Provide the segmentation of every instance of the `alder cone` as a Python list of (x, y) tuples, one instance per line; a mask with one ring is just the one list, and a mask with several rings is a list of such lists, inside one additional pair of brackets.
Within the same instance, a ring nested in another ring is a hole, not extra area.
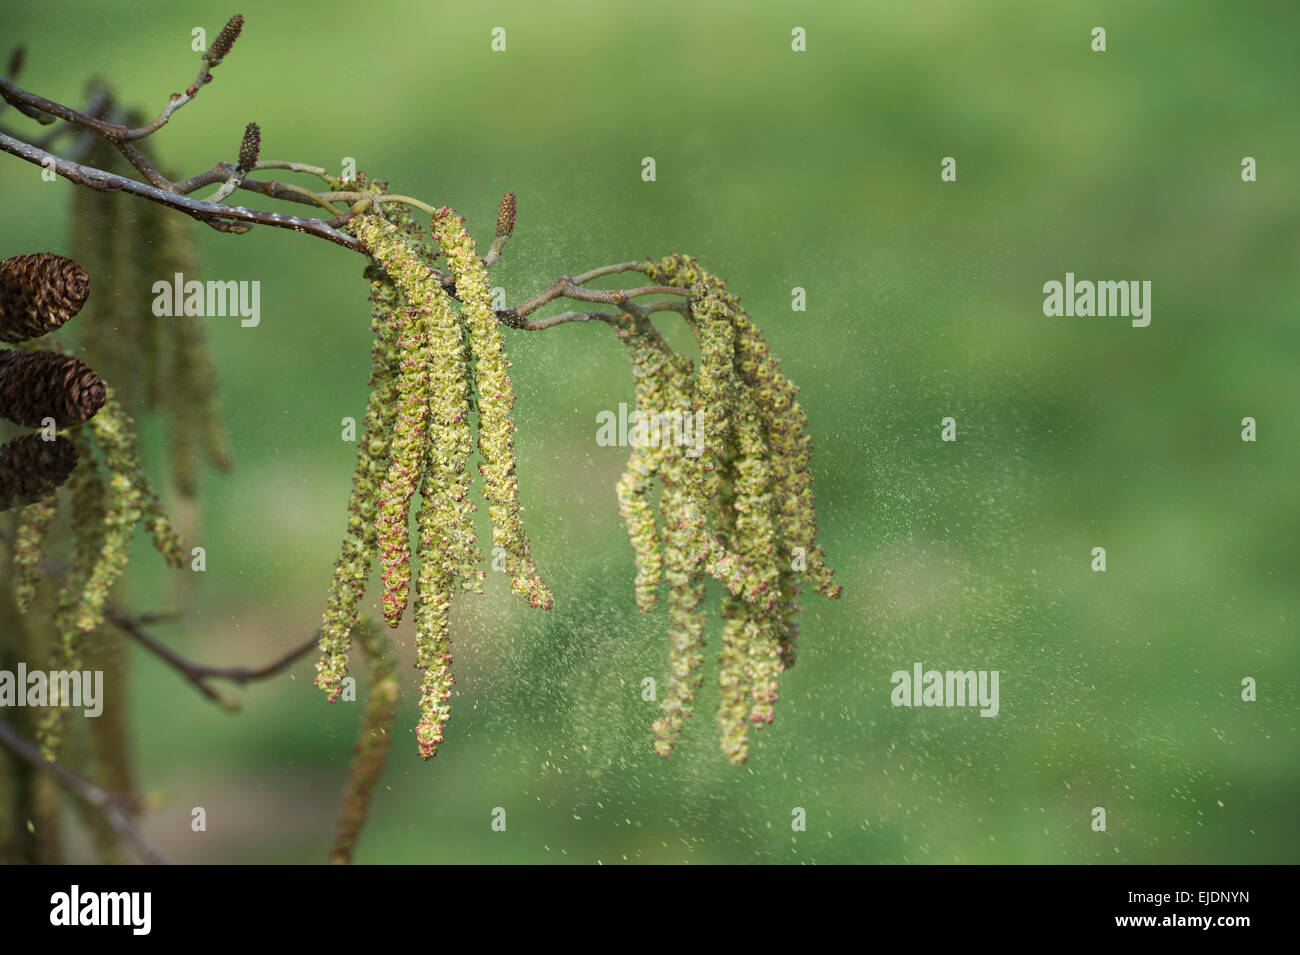
[(72, 442), (60, 436), (49, 442), (36, 434), (27, 434), (14, 439), (0, 447), (0, 511), (25, 506), (50, 496), (67, 480), (77, 463), (77, 451)]
[(102, 407), (106, 399), (106, 386), (98, 374), (86, 364), (73, 356), (49, 352), (0, 351), (0, 416), (21, 425), (40, 429), (46, 417), (54, 419), (56, 428), (63, 429), (86, 422)]
[(71, 259), (51, 253), (33, 253), (12, 257), (0, 263), (0, 340), (12, 343), (24, 341), (45, 335), (57, 329), (80, 311), (89, 294), (89, 275), (79, 264)]

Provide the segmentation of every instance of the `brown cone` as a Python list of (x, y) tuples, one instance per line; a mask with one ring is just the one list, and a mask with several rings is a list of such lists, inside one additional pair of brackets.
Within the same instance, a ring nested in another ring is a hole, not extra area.
[(42, 427), (44, 418), (53, 418), (57, 429), (62, 429), (83, 423), (95, 415), (106, 399), (105, 383), (94, 370), (73, 356), (49, 352), (0, 351), (0, 415), (18, 424), (36, 428)]
[(33, 253), (12, 257), (0, 263), (0, 340), (13, 343), (39, 337), (57, 329), (78, 312), (85, 302), (89, 291), (89, 278), (85, 270), (73, 260), (51, 253)]
[(76, 447), (67, 438), (57, 437), (52, 441), (46, 441), (40, 435), (26, 434), (0, 446), (0, 511), (15, 507), (22, 507), (45, 498), (55, 492), (69, 477), (77, 462)]

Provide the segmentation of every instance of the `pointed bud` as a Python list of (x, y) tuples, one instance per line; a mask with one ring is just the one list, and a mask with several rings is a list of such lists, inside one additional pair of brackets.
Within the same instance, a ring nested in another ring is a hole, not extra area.
[(246, 172), (251, 170), (256, 164), (260, 150), (260, 129), (257, 123), (249, 123), (246, 127), (239, 153), (238, 167), (240, 171)]
[(89, 278), (85, 270), (73, 260), (51, 253), (32, 253), (13, 257), (0, 263), (0, 340), (13, 343), (39, 337), (55, 330), (78, 312), (85, 303), (89, 290)]
[(93, 369), (73, 356), (50, 352), (30, 352), (0, 351), (0, 416), (26, 427), (41, 428), (46, 417), (54, 419), (56, 429), (62, 429), (83, 423), (93, 417), (106, 401), (106, 385)]
[(62, 436), (48, 442), (37, 434), (26, 434), (0, 446), (0, 511), (13, 507), (22, 507), (50, 496), (68, 479), (77, 462), (77, 453), (73, 443)]
[(24, 67), (26, 50), (25, 46), (21, 45), (12, 51), (8, 64), (8, 68), (7, 75), (11, 80), (16, 79)]
[(217, 66), (229, 52), (242, 29), (244, 19), (242, 15), (235, 15), (227, 23), (220, 32), (203, 57), (204, 61), (211, 67)]
[(511, 237), (515, 224), (517, 207), (515, 194), (509, 191), (503, 197), (500, 203), (497, 221), (496, 236), (501, 237)]

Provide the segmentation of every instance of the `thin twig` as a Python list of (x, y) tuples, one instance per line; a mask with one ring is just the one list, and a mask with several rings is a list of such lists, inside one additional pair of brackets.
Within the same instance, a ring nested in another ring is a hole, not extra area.
[(132, 845), (142, 858), (153, 864), (170, 864), (170, 860), (141, 833), (124, 807), (122, 797), (112, 793), (74, 773), (58, 762), (45, 760), (36, 746), (24, 738), (5, 722), (0, 721), (0, 744), (16, 756), (29, 764), (50, 774), (64, 789), (83, 800), (100, 813), (119, 839)]
[(106, 620), (177, 671), (204, 696), (226, 709), (233, 711), (238, 709), (238, 703), (228, 699), (208, 685), (207, 681), (213, 679), (225, 680), (241, 685), (278, 674), (319, 645), (319, 634), (314, 634), (309, 640), (262, 667), (222, 666), (199, 663), (188, 659), (154, 638), (144, 629), (138, 618), (110, 606), (105, 613)]
[[(111, 604), (105, 608), (105, 619), (114, 626), (176, 670), (207, 698), (230, 710), (238, 709), (238, 705), (222, 696), (207, 684), (206, 680), (217, 679), (225, 680), (241, 685), (278, 674), (318, 645), (318, 634), (280, 657), (260, 667), (228, 666), (210, 665), (191, 661), (151, 636), (144, 628), (147, 624), (173, 618), (175, 613), (130, 614)], [(39, 568), (50, 577), (60, 580), (66, 579), (67, 569), (53, 558), (41, 557)], [(13, 531), (0, 526), (0, 538), (12, 547), (15, 542)]]
[[(22, 89), (10, 80), (0, 78), (0, 99), (43, 121), (58, 120), (107, 139), (149, 182), (143, 183), (53, 155), (40, 146), (0, 131), (0, 149), (38, 165), (46, 166), (76, 184), (103, 191), (122, 191), (181, 211), (219, 231), (241, 233), (258, 224), (308, 233), (364, 254), (361, 242), (341, 229), (355, 216), (397, 202), (434, 215), (434, 206), (410, 196), (353, 191), (314, 192), (293, 184), (247, 179), (241, 173), (257, 169), (282, 169), (316, 176), (331, 185), (335, 182), (323, 167), (290, 161), (257, 161), (242, 169), (224, 161), (202, 173), (172, 184), (130, 143), (155, 133), (212, 78), (210, 70), (220, 63), (242, 24), (242, 16), (228, 22), (226, 31), (234, 31), (223, 46), (220, 39), (202, 56), (199, 76), (184, 93), (174, 94), (157, 118), (142, 127), (130, 128), (60, 104)], [(662, 310), (689, 311), (684, 302), (637, 304), (632, 299), (650, 294), (690, 297), (689, 290), (668, 286), (645, 286), (631, 289), (597, 290), (584, 288), (587, 282), (602, 276), (632, 271), (647, 272), (647, 262), (630, 261), (597, 268), (575, 276), (563, 276), (548, 288), (513, 307), (495, 312), (501, 324), (524, 330), (539, 330), (570, 322), (602, 321), (617, 325), (621, 320), (607, 312), (571, 311), (544, 319), (528, 320), (526, 316), (560, 297), (586, 303), (613, 305), (637, 319)], [(236, 189), (252, 191), (269, 197), (319, 206), (333, 214), (328, 221), (291, 216), (224, 204), (223, 200)], [(503, 251), (509, 231), (496, 237), (483, 264), (493, 266)], [(225, 185), (207, 201), (189, 198), (194, 189), (220, 183)], [(454, 276), (432, 268), (430, 273), (455, 298)], [(333, 206), (333, 202), (352, 202), (352, 207), (345, 211)], [(102, 112), (104, 101), (92, 98), (91, 107)]]
[(353, 237), (338, 231), (320, 219), (309, 219), (250, 209), (245, 207), (210, 203), (194, 199), (89, 166), (63, 159), (0, 132), (0, 149), (36, 165), (50, 167), (59, 175), (75, 183), (101, 191), (120, 191), (171, 207), (217, 228), (242, 223), (259, 224), (311, 234), (355, 251), (362, 251), (360, 243)]
[[(583, 287), (583, 283), (601, 275), (608, 274), (612, 271), (627, 271), (632, 269), (619, 266), (613, 266), (595, 270), (577, 277), (561, 276), (553, 285), (516, 306), (497, 312), (498, 319), (508, 325), (518, 326), (518, 321), (537, 309), (561, 297), (569, 298), (578, 301), (622, 306), (628, 299), (651, 294), (665, 294), (690, 296), (689, 290), (671, 286), (646, 286), (632, 289), (616, 290), (596, 290)], [(642, 268), (642, 263), (623, 263)]]

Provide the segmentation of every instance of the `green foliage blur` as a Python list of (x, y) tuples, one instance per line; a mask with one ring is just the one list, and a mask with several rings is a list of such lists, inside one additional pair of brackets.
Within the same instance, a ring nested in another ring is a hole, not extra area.
[[(715, 731), (717, 618), (698, 707), (671, 759), (653, 755), (642, 679), (666, 680), (666, 618), (635, 613), (632, 558), (612, 491), (627, 451), (595, 445), (596, 413), (633, 399), (623, 347), (599, 324), (507, 333), (516, 388), (521, 489), (535, 555), (558, 599), (552, 612), (529, 611), (497, 575), (456, 607), (457, 692), (444, 746), (429, 765), (417, 759), (410, 624), (396, 632), (405, 697), (357, 862), (1295, 863), (1298, 859), (1296, 569), (1300, 337), (1295, 269), (1300, 131), (1288, 102), (1300, 79), (1294, 7), (1209, 2), (789, 4), (316, 2), (257, 6), (215, 79), (155, 140), (169, 167), (187, 176), (235, 155), (245, 122), (262, 125), (262, 157), (338, 166), (346, 156), (396, 190), (456, 208), (485, 247), (503, 191), (519, 195), (519, 227), (492, 279), (515, 303), (566, 273), (675, 250), (695, 255), (739, 294), (795, 382), (812, 423), (821, 539), (846, 593), (838, 603), (805, 594), (799, 665), (784, 675), (777, 716), (740, 770), (724, 762)], [(281, 654), (317, 627), (343, 526), (355, 446), (340, 440), (341, 418), (362, 416), (369, 359), (367, 290), (359, 255), (306, 236), (263, 228), (232, 237), (199, 226), (204, 279), (261, 281), (261, 326), (207, 318), (238, 464), (231, 476), (205, 474), (195, 541), (207, 547), (207, 573), (178, 579), (138, 540), (125, 600), (137, 610), (187, 609), (157, 634), (197, 660), (255, 665)], [(312, 660), (244, 691), (239, 715), (216, 709), (152, 657), (133, 649), (133, 715), (141, 784), (155, 799), (145, 830), (181, 862), (318, 862), (327, 854), (361, 706), (328, 703), (312, 685)], [(198, 70), (190, 30), (216, 31), (237, 8), (205, 1), (183, 5), (62, 1), (6, 7), (0, 45), (28, 44), (23, 87), (75, 104), (94, 75), (152, 114)], [(70, 183), (43, 183), (36, 168), (4, 155), (0, 255), (66, 248)], [(892, 708), (890, 675), (920, 661), (928, 668), (999, 670), (1002, 711)], [(1043, 316), (1043, 283), (1080, 278), (1152, 281), (1152, 322)], [(143, 423), (152, 470), (163, 475), (161, 431)], [(690, 341), (675, 317), (658, 323), (684, 349)], [(939, 181), (944, 156), (957, 158), (957, 182)], [(958, 441), (939, 441), (943, 417), (956, 418)], [(1090, 50), (1092, 27), (1108, 30), (1106, 53)], [(1244, 416), (1258, 420), (1258, 442), (1240, 440)], [(1258, 182), (1241, 181), (1244, 156), (1257, 158)], [(208, 831), (190, 831), (194, 806), (207, 809)], [(790, 50), (793, 27), (807, 30), (807, 53)], [(1241, 701), (1244, 677), (1258, 681), (1258, 702)], [(807, 289), (807, 312), (791, 310), (792, 288)], [(1106, 573), (1089, 569), (1096, 546), (1107, 548)], [(496, 26), (507, 29), (507, 52), (489, 49)], [(1107, 809), (1107, 831), (1091, 830), (1093, 807)], [(507, 831), (491, 831), (493, 808), (507, 810)], [(791, 831), (794, 808), (806, 809), (807, 831)], [(10, 109), (0, 124), (34, 129)]]

